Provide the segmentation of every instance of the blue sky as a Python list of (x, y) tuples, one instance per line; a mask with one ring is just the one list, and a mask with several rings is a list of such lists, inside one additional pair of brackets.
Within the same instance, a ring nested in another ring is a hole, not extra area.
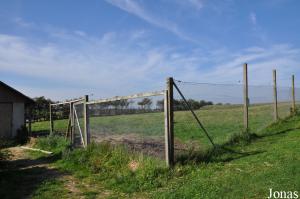
[(291, 73), (300, 78), (300, 39), (299, 35), (300, 25), (300, 1), (294, 0), (259, 0), (255, 1), (213, 0), (94, 0), (87, 1), (57, 0), (50, 1), (28, 0), (2, 0), (0, 4), (0, 79), (22, 91), (32, 97), (44, 95), (59, 100), (90, 94), (97, 98), (131, 94), (137, 92), (156, 90), (164, 89), (165, 79), (169, 76), (186, 81), (208, 82), (215, 83), (239, 83), (242, 79), (242, 64), (248, 61), (250, 83), (271, 85), (272, 80), (272, 69), (277, 68), (279, 84), (283, 86), (289, 85)]

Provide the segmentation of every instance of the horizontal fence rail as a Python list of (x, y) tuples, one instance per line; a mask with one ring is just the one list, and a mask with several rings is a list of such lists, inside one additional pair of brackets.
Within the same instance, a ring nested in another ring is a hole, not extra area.
[(68, 101), (61, 102), (55, 103), (50, 104), (50, 106), (64, 105), (67, 104), (80, 102), (84, 100), (84, 98), (80, 98), (80, 99)]
[(164, 95), (165, 91), (157, 91), (153, 92), (148, 92), (131, 95), (125, 96), (118, 96), (111, 98), (96, 100), (91, 101), (87, 102), (88, 105), (93, 104), (109, 102), (113, 101), (126, 100), (130, 99), (141, 98), (155, 96)]

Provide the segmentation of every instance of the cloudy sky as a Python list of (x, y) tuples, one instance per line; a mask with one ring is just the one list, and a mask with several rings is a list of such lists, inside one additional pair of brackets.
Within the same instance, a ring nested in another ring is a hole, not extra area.
[(272, 69), (277, 68), (279, 85), (289, 86), (291, 73), (300, 78), (300, 39), (299, 35), (300, 19), (300, 1), (294, 0), (257, 0), (249, 1), (227, 0), (91, 0), (51, 0), (46, 1), (34, 0), (1, 0), (0, 5), (0, 80), (7, 83), (32, 97), (43, 95), (58, 100), (81, 96), (85, 94), (93, 94), (93, 98), (98, 98), (125, 95), (140, 92), (164, 89), (166, 77), (170, 76), (183, 81), (239, 84), (242, 79), (242, 66), (245, 61), (249, 64), (250, 83), (256, 85), (260, 84), (271, 85), (272, 79)]

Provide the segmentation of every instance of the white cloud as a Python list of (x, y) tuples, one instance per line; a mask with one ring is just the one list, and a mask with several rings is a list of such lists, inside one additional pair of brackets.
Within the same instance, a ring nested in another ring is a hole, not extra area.
[(252, 12), (249, 14), (249, 19), (252, 25), (256, 25), (257, 23), (256, 13)]
[(73, 32), (76, 33), (74, 34), (81, 36), (86, 36), (86, 33), (83, 31), (77, 30)]
[(168, 0), (172, 3), (176, 2), (176, 3), (182, 7), (190, 9), (193, 9), (198, 11), (202, 9), (204, 5), (203, 0), (184, 0), (186, 1), (180, 0)]
[(203, 8), (203, 0), (190, 0), (186, 1), (188, 2), (197, 9), (199, 10)]
[(13, 22), (19, 26), (23, 28), (35, 28), (36, 26), (36, 24), (31, 22), (24, 21), (22, 18), (18, 17), (17, 17), (13, 19)]
[[(109, 97), (117, 95), (126, 95), (138, 92), (164, 89), (166, 77), (173, 76), (177, 79), (188, 81), (219, 83), (238, 83), (242, 78), (242, 63), (249, 62), (250, 84), (270, 84), (272, 80), (272, 68), (278, 68), (279, 85), (286, 85), (290, 83), (290, 75), (294, 73), (300, 76), (300, 50), (289, 45), (275, 45), (268, 47), (255, 46), (236, 52), (225, 49), (206, 51), (199, 49), (183, 52), (172, 46), (138, 45), (137, 40), (126, 39), (128, 35), (120, 35), (114, 32), (109, 32), (98, 38), (87, 35), (83, 37), (71, 31), (64, 33), (64, 37), (58, 37), (55, 43), (42, 43), (16, 36), (0, 34), (0, 72), (10, 73), (29, 78), (37, 83), (31, 88), (18, 85), (32, 97), (42, 95), (61, 100), (93, 93), (95, 98)], [(48, 81), (47, 86), (41, 80)]]
[[(129, 0), (106, 0), (106, 2), (110, 3), (110, 4), (123, 10), (147, 22), (153, 25), (171, 32), (180, 38), (191, 42), (198, 43), (197, 41), (187, 35), (179, 29), (176, 23), (160, 18), (162, 17), (157, 17), (151, 14), (135, 1)], [(194, 4), (198, 2), (194, 0), (190, 0), (195, 3)], [(201, 4), (197, 4), (198, 6)]]

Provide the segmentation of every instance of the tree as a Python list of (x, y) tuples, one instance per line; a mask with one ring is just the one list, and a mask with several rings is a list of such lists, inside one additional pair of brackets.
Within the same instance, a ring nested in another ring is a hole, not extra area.
[(47, 99), (43, 96), (39, 97), (34, 98), (35, 103), (33, 107), (32, 115), (32, 119), (35, 120), (48, 120), (49, 118), (49, 104), (54, 102), (49, 99)]
[(156, 105), (159, 110), (163, 110), (164, 108), (164, 99), (160, 100), (159, 99), (156, 103)]
[(120, 104), (121, 109), (127, 109), (130, 103), (131, 102), (126, 99), (124, 99), (119, 101), (119, 106)]
[(142, 109), (150, 109), (152, 104), (152, 100), (148, 98), (144, 98), (142, 101), (138, 102), (138, 105), (141, 106)]

